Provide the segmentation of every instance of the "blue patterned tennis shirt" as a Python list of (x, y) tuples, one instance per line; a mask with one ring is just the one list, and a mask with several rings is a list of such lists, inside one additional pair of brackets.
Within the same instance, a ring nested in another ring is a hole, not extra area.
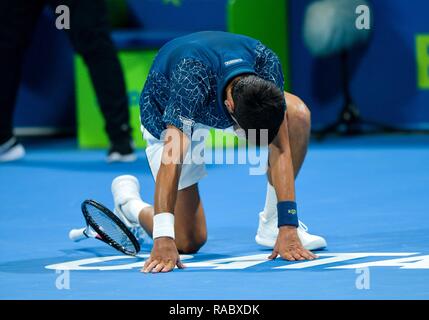
[(283, 91), (284, 80), (280, 62), (275, 53), (257, 40), (244, 36), (230, 33), (214, 31), (207, 31), (192, 34), (172, 40), (161, 48), (153, 63), (140, 98), (140, 113), (142, 126), (159, 140), (167, 125), (172, 125), (184, 131), (185, 127), (192, 130), (194, 124), (202, 124), (206, 126), (222, 129), (232, 126), (234, 122), (224, 105), (224, 91), (229, 81), (241, 74), (254, 74), (266, 80), (273, 82)]

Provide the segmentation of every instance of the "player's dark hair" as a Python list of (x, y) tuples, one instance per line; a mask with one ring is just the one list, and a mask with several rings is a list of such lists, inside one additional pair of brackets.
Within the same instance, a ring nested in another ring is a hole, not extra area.
[[(253, 75), (248, 75), (243, 77), (233, 84), (232, 91), (232, 96), (235, 106), (233, 115), (241, 128), (245, 131), (246, 137), (249, 141), (257, 145), (264, 143), (270, 144), (276, 136), (283, 120), (286, 108), (284, 94), (274, 83)], [(262, 134), (268, 134), (268, 141), (260, 138)]]

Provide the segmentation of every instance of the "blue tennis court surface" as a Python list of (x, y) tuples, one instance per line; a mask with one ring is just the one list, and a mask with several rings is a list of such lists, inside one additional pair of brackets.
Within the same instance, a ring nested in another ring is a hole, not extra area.
[(104, 163), (105, 151), (79, 151), (72, 141), (64, 140), (26, 144), (28, 154), (24, 161), (0, 166), (0, 298), (43, 299), (424, 299), (429, 297), (429, 136), (380, 136), (328, 140), (322, 143), (313, 142), (297, 183), (297, 193), (301, 219), (308, 225), (312, 233), (323, 235), (328, 241), (328, 249), (320, 252), (320, 258), (313, 262), (266, 261), (270, 251), (254, 243), (259, 211), (263, 208), (266, 184), (264, 176), (249, 176), (249, 165), (213, 165), (208, 167), (209, 175), (201, 182), (200, 189), (207, 216), (209, 240), (198, 254), (184, 258), (188, 268), (167, 274), (145, 275), (138, 271), (150, 249), (150, 244), (143, 245), (140, 257), (125, 257), (95, 239), (73, 244), (68, 238), (68, 231), (84, 224), (79, 205), (83, 199), (92, 198), (112, 207), (110, 184), (115, 175), (135, 174), (141, 182), (143, 199), (151, 201), (155, 186), (142, 150), (137, 163), (108, 165)]

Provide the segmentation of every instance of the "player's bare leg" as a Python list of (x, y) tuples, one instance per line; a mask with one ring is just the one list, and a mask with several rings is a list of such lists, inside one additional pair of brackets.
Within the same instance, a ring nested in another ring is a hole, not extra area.
[[(198, 189), (198, 184), (194, 184), (194, 185), (178, 191), (175, 209), (174, 213), (175, 217), (175, 233), (176, 237), (175, 242), (180, 253), (195, 253), (204, 245), (207, 239), (207, 232), (206, 221), (202, 204)], [(154, 209), (151, 205), (141, 210), (139, 217), (140, 224), (151, 236), (153, 228), (153, 223)]]
[[(207, 232), (205, 216), (198, 189), (198, 184), (194, 184), (184, 189), (178, 191), (174, 213), (175, 215), (175, 240), (177, 248), (181, 253), (195, 253), (204, 245), (207, 239)], [(140, 195), (140, 186), (136, 177), (128, 175), (124, 175), (114, 179), (112, 183), (112, 189), (115, 205), (115, 212), (120, 219), (130, 228), (142, 227), (149, 235), (152, 235), (154, 210), (153, 206), (143, 201)]]

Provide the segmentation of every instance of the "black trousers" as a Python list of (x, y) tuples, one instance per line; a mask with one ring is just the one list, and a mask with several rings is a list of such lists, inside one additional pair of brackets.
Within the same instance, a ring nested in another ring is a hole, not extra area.
[(107, 133), (112, 143), (120, 143), (130, 139), (129, 117), (128, 102), (122, 70), (118, 59), (116, 50), (110, 36), (110, 28), (107, 16), (107, 9), (104, 0), (0, 0), (0, 7), (0, 144), (12, 137), (13, 123), (13, 116), (21, 75), (21, 68), (25, 52), (31, 39), (38, 19), (44, 7), (48, 5), (54, 10), (59, 5), (67, 5), (70, 9), (70, 29), (66, 30), (74, 50), (82, 56), (88, 68), (105, 121)]

